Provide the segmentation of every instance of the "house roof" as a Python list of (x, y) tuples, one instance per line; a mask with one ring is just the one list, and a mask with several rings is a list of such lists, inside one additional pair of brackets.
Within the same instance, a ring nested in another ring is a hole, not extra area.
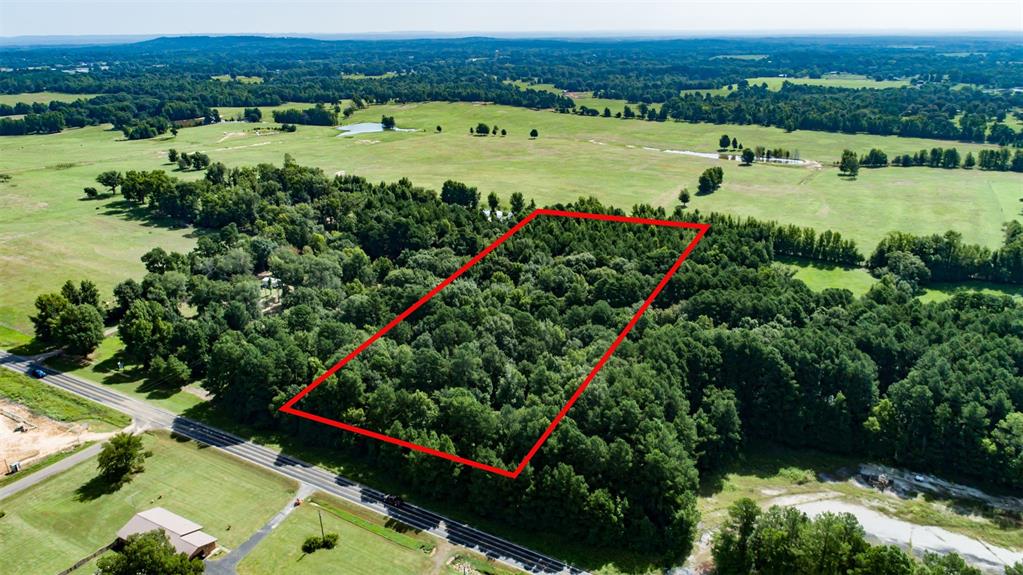
[(202, 531), (200, 525), (164, 509), (159, 507), (136, 513), (117, 533), (118, 539), (125, 540), (132, 535), (158, 530), (162, 530), (167, 536), (172, 546), (180, 553), (185, 553), (190, 557), (200, 548), (216, 541), (216, 538)]

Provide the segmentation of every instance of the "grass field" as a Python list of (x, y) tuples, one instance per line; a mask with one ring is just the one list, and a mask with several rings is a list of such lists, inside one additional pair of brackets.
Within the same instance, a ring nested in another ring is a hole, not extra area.
[[(723, 131), (749, 145), (787, 148), (828, 165), (845, 147), (862, 152), (877, 146), (892, 154), (949, 144), (932, 140), (802, 131), (790, 132), (768, 127), (635, 121), (583, 117), (500, 106), (459, 103), (431, 103), (373, 107), (357, 112), (348, 123), (377, 121), (381, 115), (394, 115), (399, 127), (420, 129), (414, 133), (373, 133), (339, 139), (331, 127), (301, 126), (296, 133), (254, 132), (252, 124), (226, 123), (186, 129), (151, 140), (123, 141), (120, 134), (98, 126), (66, 131), (57, 135), (0, 138), (0, 172), (13, 178), (0, 186), (0, 313), (0, 325), (29, 333), (33, 298), (69, 279), (92, 278), (107, 297), (116, 281), (144, 273), (139, 257), (154, 246), (187, 251), (196, 240), (192, 229), (171, 229), (117, 198), (84, 201), (81, 189), (105, 169), (172, 169), (165, 159), (166, 150), (203, 151), (230, 166), (281, 161), (287, 152), (299, 163), (318, 166), (330, 174), (343, 170), (377, 181), (409, 177), (417, 184), (437, 188), (447, 179), (458, 179), (506, 199), (516, 190), (544, 205), (592, 195), (625, 209), (642, 202), (671, 207), (683, 185), (693, 190), (700, 172), (720, 161), (669, 153), (662, 150), (713, 151)], [(967, 241), (997, 247), (1003, 221), (1020, 215), (1020, 174), (958, 170), (902, 169), (863, 170), (854, 182), (839, 178), (836, 169), (726, 164), (724, 186), (716, 194), (694, 198), (692, 206), (839, 231), (855, 239), (867, 253), (889, 229), (928, 234), (958, 229)], [(465, 132), (480, 121), (509, 130), (506, 137), (470, 137)], [(957, 143), (963, 153), (982, 146)], [(541, 133), (535, 141), (526, 136), (533, 127)]]
[[(356, 575), (399, 575), (436, 573), (431, 556), (415, 546), (419, 544), (432, 548), (436, 541), (428, 535), (411, 532), (401, 533), (386, 527), (382, 517), (359, 509), (327, 496), (317, 495), (312, 502), (297, 509), (239, 564), (238, 571), (239, 575), (272, 575), (296, 572), (312, 575), (323, 573), (342, 573)], [(320, 526), (318, 514), (322, 516), (324, 530), (339, 535), (338, 546), (331, 550), (320, 550), (308, 555), (302, 552), (301, 545), (307, 537), (320, 534)]]
[(71, 394), (21, 374), (5, 369), (0, 369), (0, 396), (9, 399), (26, 407), (35, 413), (59, 421), (70, 423), (88, 423), (90, 431), (103, 432), (124, 428), (131, 423), (131, 418), (122, 413)]
[(7, 513), (0, 521), (0, 562), (5, 565), (17, 565), (17, 573), (54, 573), (66, 567), (112, 540), (117, 530), (137, 511), (160, 506), (200, 524), (226, 548), (237, 547), (286, 504), (297, 486), (277, 475), (251, 466), (215, 450), (160, 434), (146, 434), (143, 441), (154, 454), (146, 460), (145, 471), (117, 491), (110, 493), (95, 479), (97, 472), (94, 460), (84, 463), (4, 500), (0, 506)]
[(29, 103), (48, 103), (52, 101), (71, 102), (80, 99), (88, 99), (96, 96), (98, 94), (72, 94), (57, 92), (44, 92), (23, 93), (15, 94), (0, 94), (0, 104), (4, 104), (13, 105), (20, 102)]
[[(826, 266), (794, 260), (787, 260), (782, 265), (788, 266), (795, 272), (794, 277), (804, 282), (811, 290), (820, 291), (829, 288), (849, 289), (856, 296), (864, 294), (878, 281), (865, 268), (845, 268), (838, 266)], [(971, 281), (962, 283), (953, 284), (937, 282), (926, 287), (918, 297), (923, 302), (938, 302), (950, 299), (955, 293), (968, 291), (984, 293), (992, 295), (1005, 295), (1023, 298), (1023, 286), (1019, 286), (978, 281)]]
[(786, 81), (799, 85), (808, 85), (855, 89), (864, 88), (883, 89), (909, 86), (910, 82), (906, 80), (893, 80), (877, 81), (865, 76), (850, 74), (825, 74), (820, 78), (755, 77), (746, 79), (752, 85), (759, 85), (765, 82), (770, 90), (781, 90), (782, 84)]

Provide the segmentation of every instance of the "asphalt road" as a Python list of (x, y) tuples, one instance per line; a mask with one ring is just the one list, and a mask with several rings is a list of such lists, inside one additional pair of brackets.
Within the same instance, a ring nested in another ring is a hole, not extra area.
[(583, 571), (560, 561), (427, 510), (407, 503), (398, 508), (383, 503), (386, 494), (302, 461), (199, 422), (188, 419), (85, 380), (34, 364), (28, 359), (0, 350), (0, 366), (26, 374), (31, 368), (40, 367), (48, 373), (41, 381), (133, 416), (137, 427), (164, 429), (222, 450), (232, 455), (366, 508), (432, 534), (453, 544), (471, 549), (496, 561), (536, 574), (587, 574)]

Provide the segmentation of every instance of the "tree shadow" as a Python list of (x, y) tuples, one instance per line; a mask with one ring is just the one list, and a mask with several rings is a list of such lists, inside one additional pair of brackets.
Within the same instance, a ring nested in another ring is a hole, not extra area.
[(422, 531), (392, 517), (388, 517), (384, 524), (385, 527), (401, 534), (410, 533), (418, 534)]
[(114, 493), (130, 480), (130, 478), (117, 482), (111, 482), (100, 475), (97, 475), (80, 486), (75, 492), (75, 499), (80, 502), (86, 502), (95, 500), (103, 496)]
[(158, 227), (170, 229), (185, 229), (189, 227), (185, 222), (177, 219), (156, 215), (149, 207), (122, 199), (108, 201), (102, 215), (118, 217), (124, 220), (137, 223), (149, 227)]

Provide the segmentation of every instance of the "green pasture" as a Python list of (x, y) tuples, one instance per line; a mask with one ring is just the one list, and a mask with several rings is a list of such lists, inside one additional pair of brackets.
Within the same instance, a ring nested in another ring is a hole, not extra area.
[[(372, 133), (340, 138), (333, 127), (300, 126), (295, 134), (268, 130), (273, 124), (222, 123), (185, 129), (150, 140), (125, 141), (119, 133), (100, 126), (69, 130), (58, 134), (0, 138), (0, 172), (12, 177), (0, 186), (0, 294), (0, 326), (29, 334), (32, 303), (39, 293), (57, 289), (67, 279), (93, 278), (109, 299), (112, 286), (128, 276), (140, 277), (144, 271), (138, 257), (155, 246), (186, 251), (195, 243), (196, 230), (171, 228), (172, 222), (152, 221), (146, 211), (114, 197), (86, 201), (81, 190), (103, 170), (164, 169), (186, 178), (202, 177), (196, 172), (181, 174), (165, 160), (169, 147), (188, 152), (203, 151), (229, 166), (282, 161), (285, 154), (332, 174), (343, 171), (378, 181), (408, 177), (420, 185), (437, 188), (447, 179), (461, 180), (506, 199), (517, 190), (542, 205), (591, 196), (627, 209), (640, 202), (673, 208), (680, 188), (695, 190), (699, 174), (709, 166), (724, 165), (725, 185), (710, 196), (694, 196), (693, 207), (835, 230), (856, 240), (866, 253), (891, 229), (923, 234), (959, 230), (967, 241), (997, 247), (1005, 220), (1020, 217), (1023, 178), (1019, 174), (921, 168), (865, 170), (854, 180), (843, 179), (831, 165), (845, 147), (861, 153), (878, 146), (891, 155), (951, 144), (935, 140), (784, 130), (768, 127), (623, 120), (473, 103), (425, 103), (371, 107), (357, 112), (346, 123), (378, 121), (381, 115), (394, 115), (399, 127), (419, 129), (415, 132)], [(713, 151), (722, 132), (735, 137), (746, 146), (781, 147), (822, 164), (819, 168), (760, 165), (741, 167), (734, 163), (672, 153), (665, 150)], [(481, 121), (508, 130), (508, 136), (471, 137), (467, 131)], [(955, 143), (963, 153), (984, 148), (980, 145)], [(535, 127), (541, 135), (535, 141), (527, 135)], [(225, 118), (241, 109), (223, 108)]]
[(746, 79), (752, 85), (759, 85), (765, 82), (770, 90), (780, 90), (785, 81), (799, 85), (809, 85), (852, 89), (867, 88), (877, 89), (905, 87), (910, 85), (909, 80), (874, 80), (865, 76), (852, 74), (825, 74), (818, 78), (784, 77), (755, 77)]
[(133, 477), (130, 482), (115, 490), (98, 478), (95, 460), (85, 462), (4, 500), (0, 506), (6, 514), (0, 521), (0, 563), (15, 567), (18, 573), (55, 573), (111, 541), (119, 528), (137, 512), (159, 506), (203, 525), (204, 530), (218, 538), (219, 544), (230, 549), (238, 546), (282, 508), (293, 495), (296, 485), (278, 475), (249, 465), (214, 449), (159, 433), (144, 435), (145, 447), (153, 452), (145, 461), (145, 471)]
[(52, 101), (71, 102), (80, 99), (88, 99), (96, 96), (99, 94), (73, 94), (58, 92), (51, 92), (43, 91), (41, 92), (11, 94), (0, 94), (0, 104), (4, 104), (13, 105), (20, 102), (29, 103), (48, 103)]

